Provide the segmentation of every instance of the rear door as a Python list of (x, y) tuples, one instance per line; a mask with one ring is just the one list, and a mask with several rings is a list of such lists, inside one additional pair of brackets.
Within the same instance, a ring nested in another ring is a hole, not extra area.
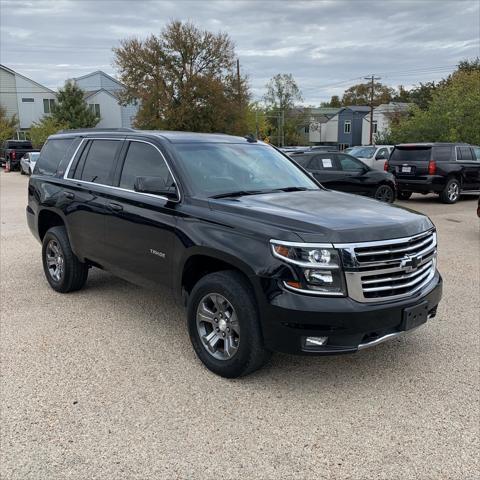
[(106, 205), (108, 213), (106, 218), (107, 268), (118, 275), (139, 284), (150, 286), (166, 285), (171, 287), (173, 250), (178, 203), (161, 196), (135, 192), (134, 187), (136, 177), (145, 176), (164, 177), (166, 184), (175, 182), (160, 148), (145, 140), (129, 139), (116, 172), (115, 188), (110, 191)]
[(385, 161), (389, 160), (390, 153), (389, 149), (386, 147), (381, 147), (376, 153), (373, 161), (372, 168), (376, 169), (377, 170), (384, 170)]
[(462, 180), (463, 182), (462, 189), (467, 190), (476, 190), (480, 189), (480, 163), (477, 159), (475, 150), (469, 146), (456, 146), (456, 154), (457, 162), (461, 164), (462, 168)]
[(338, 189), (342, 186), (343, 173), (338, 166), (335, 153), (323, 153), (312, 156), (307, 168), (318, 181), (327, 188), (334, 189)]
[(429, 162), (432, 157), (432, 145), (406, 145), (404, 146), (396, 146), (389, 160), (389, 166), (393, 168), (396, 176), (401, 179), (411, 179), (420, 180), (425, 179), (428, 174), (428, 166)]
[(84, 140), (66, 176), (72, 181), (65, 182), (64, 194), (64, 211), (77, 255), (104, 266), (107, 253), (107, 248), (105, 242), (105, 220), (107, 213), (106, 200), (113, 182), (115, 167), (124, 142), (123, 138), (94, 138)]

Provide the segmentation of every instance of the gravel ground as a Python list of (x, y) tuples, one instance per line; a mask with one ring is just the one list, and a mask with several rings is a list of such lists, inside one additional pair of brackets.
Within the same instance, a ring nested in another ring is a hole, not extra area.
[(1, 425), (0, 478), (5, 479), (157, 479), (161, 478), (328, 479), (477, 479), (479, 470), (479, 224), (475, 213), (476, 199), (465, 199), (453, 206), (439, 204), (435, 196), (415, 196), (404, 205), (430, 215), (439, 231), (439, 268), (444, 277), (444, 296), (436, 318), (425, 326), (400, 339), (350, 356), (306, 358), (276, 354), (266, 368), (244, 379), (229, 381), (209, 373), (197, 360), (189, 344), (183, 312), (167, 294), (153, 297), (151, 293), (97, 270), (92, 270), (85, 290), (64, 296), (50, 289), (43, 275), (39, 245), (29, 233), (25, 219), (27, 177), (1, 172)]

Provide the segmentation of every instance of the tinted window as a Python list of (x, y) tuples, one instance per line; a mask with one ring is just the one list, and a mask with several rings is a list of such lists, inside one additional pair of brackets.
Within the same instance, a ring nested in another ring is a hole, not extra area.
[(66, 139), (49, 139), (42, 149), (35, 168), (35, 173), (47, 175), (55, 175), (59, 164), (65, 155), (74, 139), (72, 138)]
[(341, 168), (344, 171), (362, 171), (365, 169), (365, 165), (357, 159), (350, 157), (346, 155), (337, 155)]
[(448, 161), (452, 160), (452, 147), (448, 146), (437, 146), (433, 148), (433, 156), (432, 158), (436, 161)]
[(9, 141), (7, 142), (6, 143), (6, 148), (15, 149), (31, 149), (32, 145), (30, 141)]
[(375, 158), (378, 159), (388, 159), (389, 155), (390, 154), (388, 149), (386, 148), (381, 148), (377, 153)]
[(473, 160), (473, 156), (470, 148), (468, 147), (457, 147), (457, 159), (460, 160)]
[(170, 186), (173, 181), (167, 166), (160, 153), (153, 146), (146, 143), (138, 142), (131, 142), (124, 163), (120, 180), (120, 187), (133, 190), (136, 177), (148, 176), (161, 177), (164, 181), (166, 186)]
[(432, 147), (396, 147), (393, 152), (390, 158), (390, 161), (406, 162), (407, 163), (413, 161), (420, 161), (427, 162), (430, 160)]
[(477, 161), (480, 161), (480, 147), (473, 147), (475, 157)]
[(313, 157), (310, 155), (291, 155), (291, 158), (296, 162), (305, 168), (308, 166), (309, 160)]
[(309, 168), (313, 170), (335, 170), (336, 166), (334, 160), (334, 155), (316, 155), (312, 160), (310, 164), (309, 163)]
[(80, 180), (107, 185), (111, 185), (111, 172), (117, 152), (122, 143), (121, 141), (107, 140), (93, 140), (85, 160)]

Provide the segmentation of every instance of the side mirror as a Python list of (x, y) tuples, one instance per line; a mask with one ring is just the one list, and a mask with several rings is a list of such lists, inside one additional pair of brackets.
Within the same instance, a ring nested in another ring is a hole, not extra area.
[(178, 194), (177, 189), (174, 185), (168, 186), (165, 183), (165, 179), (162, 177), (157, 177), (149, 176), (147, 177), (136, 177), (134, 187), (134, 191), (142, 193), (147, 193), (166, 197), (170, 199), (178, 199)]

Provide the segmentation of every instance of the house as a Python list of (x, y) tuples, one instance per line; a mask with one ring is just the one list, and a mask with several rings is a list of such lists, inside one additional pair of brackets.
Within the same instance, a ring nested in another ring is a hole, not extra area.
[(352, 146), (361, 145), (362, 137), (362, 123), (365, 116), (371, 109), (367, 106), (350, 106), (337, 109), (337, 113), (332, 116), (325, 122), (320, 124), (319, 132), (310, 137), (313, 143), (322, 144), (339, 144), (341, 149)]
[(124, 89), (124, 85), (114, 78), (102, 71), (98, 71), (79, 77), (72, 79), (81, 89), (85, 91), (85, 99), (90, 109), (102, 120), (95, 126), (99, 128), (112, 128), (131, 127), (136, 115), (138, 111), (138, 105), (130, 102), (127, 106), (120, 104), (118, 97), (119, 93)]
[[(411, 104), (398, 102), (392, 102), (388, 104), (381, 104), (373, 110), (373, 143), (375, 143), (375, 136), (385, 134), (389, 130), (392, 120), (408, 114)], [(370, 145), (370, 115), (368, 115), (363, 118), (362, 127), (362, 145)]]
[[(317, 108), (311, 108), (310, 111), (309, 123), (308, 132), (308, 142), (314, 144), (325, 144), (326, 142), (325, 136), (326, 132), (324, 127), (329, 120), (331, 119), (339, 112), (340, 108), (322, 107)], [(333, 142), (336, 143), (336, 140)]]
[(0, 104), (5, 108), (7, 116), (11, 118), (15, 115), (18, 121), (17, 139), (25, 139), (28, 131), (33, 123), (40, 121), (44, 114), (50, 113), (53, 105), (55, 103), (56, 95), (54, 91), (34, 81), (3, 65), (0, 65)]

